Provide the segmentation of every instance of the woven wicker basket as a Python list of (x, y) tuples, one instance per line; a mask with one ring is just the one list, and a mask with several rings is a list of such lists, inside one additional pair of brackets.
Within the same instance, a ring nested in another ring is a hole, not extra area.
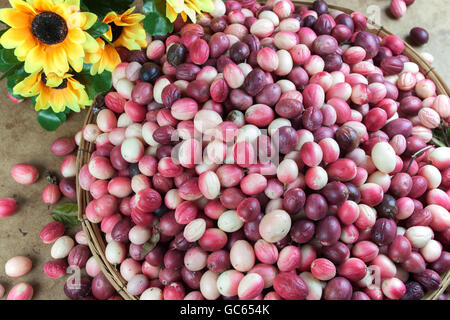
[[(88, 221), (85, 214), (85, 209), (91, 198), (90, 193), (80, 188), (80, 186), (77, 179), (77, 186), (78, 216), (89, 243), (89, 246), (101, 269), (107, 278), (121, 296), (126, 300), (137, 300), (139, 299), (126, 291), (126, 282), (116, 267), (107, 261), (105, 254), (105, 249), (106, 243), (99, 226)], [(405, 42), (405, 48), (404, 53), (412, 61), (418, 64), (422, 73), (436, 84), (436, 89), (438, 94), (450, 95), (449, 89), (437, 72), (409, 45)], [(91, 155), (94, 150), (94, 145), (82, 139), (77, 156), (77, 167), (78, 173), (82, 166), (88, 163)], [(438, 290), (427, 293), (423, 300), (436, 300), (443, 293), (450, 283), (450, 270), (442, 278), (442, 285)], [(368, 31), (383, 37), (393, 34), (384, 28), (375, 24), (374, 22), (369, 21)], [(87, 114), (84, 125), (92, 123), (95, 123), (95, 117), (91, 107), (87, 112)], [(331, 5), (329, 9), (339, 10), (348, 14), (354, 12), (347, 8)], [(312, 1), (294, 1), (295, 6), (307, 5), (311, 5)]]

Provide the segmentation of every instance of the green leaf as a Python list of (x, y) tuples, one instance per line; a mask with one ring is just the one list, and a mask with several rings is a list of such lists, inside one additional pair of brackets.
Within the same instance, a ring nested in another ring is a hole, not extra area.
[[(11, 69), (12, 70), (7, 76), (7, 89), (10, 94), (14, 97), (18, 99), (23, 99), (25, 98), (19, 95), (15, 95), (13, 92), (13, 89), (15, 85), (25, 79), (29, 74), (26, 73), (23, 66), (23, 63), (20, 63), (20, 64)], [(7, 73), (3, 74), (6, 75)]]
[(98, 21), (87, 31), (94, 39), (95, 39), (99, 37), (105, 33), (109, 30), (109, 28), (108, 24)]
[(142, 259), (151, 251), (154, 249), (160, 240), (160, 232), (158, 231), (159, 219), (154, 219), (152, 225), (152, 229), (153, 233), (151, 238), (145, 243), (143, 245), (141, 251), (141, 255)]
[(90, 99), (94, 99), (96, 95), (104, 93), (110, 90), (112, 86), (112, 77), (110, 72), (106, 71), (100, 74), (93, 76), (89, 73), (90, 65), (85, 65), (83, 71), (75, 76), (76, 79), (86, 87), (86, 90)]
[(78, 205), (75, 203), (69, 203), (65, 204), (59, 205), (55, 207), (54, 208), (52, 216), (53, 220), (61, 222), (67, 227), (71, 227), (76, 226), (80, 224), (80, 222), (78, 219)]
[(154, 1), (150, 1), (152, 0), (148, 1), (144, 1), (144, 3), (142, 7), (142, 11), (144, 14), (148, 14), (156, 11), (156, 7)]
[(12, 65), (10, 65), (8, 69), (5, 71), (4, 72), (0, 78), (0, 80), (4, 80), (3, 79), (11, 76), (19, 70), (24, 64), (19, 62), (19, 63)]
[(165, 17), (166, 9), (166, 2), (162, 0), (144, 0), (144, 3), (142, 7), (142, 11), (144, 14), (148, 14), (154, 12), (159, 12), (161, 16)]
[(1, 50), (0, 51), (0, 58), (3, 63), (12, 64), (14, 64), (18, 62), (18, 61), (15, 55), (14, 54), (14, 49), (3, 49)]
[(80, 1), (80, 11), (85, 12), (89, 11), (89, 8), (85, 5), (84, 1)]
[(133, 4), (134, 0), (84, 0), (83, 2), (85, 7), (86, 7), (92, 12), (102, 17), (109, 13), (109, 12), (114, 11), (118, 13), (122, 13), (128, 9)]
[(155, 248), (158, 243), (160, 239), (160, 234), (158, 233), (154, 233), (149, 241), (147, 242), (142, 245), (141, 254), (142, 259), (144, 259), (147, 254)]
[(158, 12), (150, 12), (143, 21), (143, 25), (146, 32), (154, 36), (164, 36), (173, 31), (173, 25), (164, 17)]
[(13, 88), (16, 84), (24, 79), (29, 74), (26, 74), (23, 67), (24, 63), (19, 61), (14, 54), (14, 49), (8, 49), (2, 48), (0, 51), (0, 70), (3, 74), (0, 76), (0, 80), (5, 79), (3, 78), (8, 78), (7, 83), (7, 88), (10, 94), (19, 99), (23, 98), (13, 94)]
[[(6, 31), (10, 28), (5, 28), (5, 29), (0, 30), (0, 38)], [(0, 44), (0, 48), (3, 48), (2, 44), (1, 46)]]
[(10, 95), (20, 100), (25, 99), (25, 97), (23, 97), (20, 95), (14, 94), (14, 89), (13, 91), (14, 86), (18, 83), (13, 77), (9, 77), (7, 80), (7, 89)]
[(432, 142), (436, 145), (442, 147), (449, 147), (450, 145), (450, 128), (447, 122), (443, 121), (440, 126), (434, 129), (433, 131), (433, 135)]
[(4, 48), (0, 49), (0, 72), (4, 73), (2, 77), (3, 78), (9, 75), (4, 74), (11, 70), (14, 66), (18, 66), (24, 63), (19, 61), (18, 60), (14, 54), (14, 50), (12, 49), (7, 49)]
[(166, 6), (165, 1), (161, 0), (144, 0), (144, 4), (142, 10), (147, 16), (143, 22), (144, 29), (150, 34), (156, 36), (163, 36), (173, 31), (173, 26), (166, 17)]
[(37, 120), (41, 126), (43, 128), (48, 131), (55, 131), (62, 123), (66, 121), (67, 118), (65, 113), (63, 112), (59, 113), (55, 113), (52, 109), (48, 109), (39, 111), (37, 116)]

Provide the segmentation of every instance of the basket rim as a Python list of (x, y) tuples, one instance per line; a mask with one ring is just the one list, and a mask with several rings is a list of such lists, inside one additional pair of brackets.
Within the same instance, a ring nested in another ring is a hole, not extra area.
[[(138, 297), (130, 294), (126, 289), (126, 282), (120, 274), (116, 267), (107, 261), (104, 251), (106, 244), (98, 225), (90, 222), (85, 215), (85, 209), (91, 198), (90, 193), (81, 188), (79, 182), (78, 174), (82, 166), (87, 164), (94, 148), (94, 144), (85, 141), (82, 136), (77, 155), (77, 173), (76, 178), (78, 213), (78, 218), (81, 222), (82, 228), (87, 238), (89, 247), (93, 255), (105, 276), (120, 295), (126, 300), (138, 300)], [(428, 64), (420, 54), (413, 47), (403, 40), (405, 47), (403, 54), (413, 61), (418, 64), (420, 70), (426, 77), (434, 82), (436, 86), (436, 90), (438, 94), (444, 94), (450, 97), (450, 91), (447, 85), (435, 68)], [(436, 300), (445, 290), (450, 283), (450, 271), (442, 276), (442, 284), (438, 290), (428, 292), (422, 300)], [(368, 27), (366, 31), (370, 32), (382, 37), (394, 34), (385, 28), (368, 19)], [(336, 5), (329, 4), (328, 7), (333, 10), (338, 10), (348, 14), (355, 12), (354, 10)], [(93, 122), (95, 117), (91, 107), (87, 110), (87, 114), (83, 126)], [(307, 5), (311, 5), (313, 1), (300, 1), (292, 0), (295, 6)], [(258, 0), (259, 3), (265, 3), (261, 0)]]

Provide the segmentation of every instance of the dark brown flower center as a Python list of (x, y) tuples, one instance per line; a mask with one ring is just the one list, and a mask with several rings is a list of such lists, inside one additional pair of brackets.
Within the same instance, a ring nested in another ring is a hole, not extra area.
[(64, 41), (68, 33), (68, 28), (66, 23), (64, 19), (59, 15), (53, 12), (43, 12), (37, 15), (36, 15), (32, 22), (32, 32), (35, 37), (42, 42), (49, 45), (52, 45), (60, 43)]
[[(67, 79), (65, 79), (67, 78), (63, 79), (62, 83), (57, 87), (51, 88), (54, 89), (58, 89), (56, 90), (63, 89), (67, 88)], [(45, 74), (46, 73), (42, 73), (41, 78), (41, 80), (46, 86), (47, 82), (47, 78)]]
[(122, 26), (118, 26), (114, 23), (111, 24), (112, 38), (112, 42), (116, 41), (120, 36), (122, 34), (123, 28)]

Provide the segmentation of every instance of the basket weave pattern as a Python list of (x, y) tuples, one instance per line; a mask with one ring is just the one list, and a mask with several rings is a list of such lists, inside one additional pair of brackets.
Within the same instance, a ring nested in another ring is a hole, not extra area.
[[(126, 289), (127, 282), (125, 281), (116, 267), (107, 261), (105, 254), (106, 243), (99, 226), (88, 221), (85, 214), (86, 207), (91, 200), (91, 196), (89, 192), (82, 189), (79, 184), (77, 174), (77, 185), (78, 217), (81, 223), (83, 231), (85, 232), (91, 252), (99, 264), (102, 271), (113, 286), (122, 297), (126, 300), (139, 300), (136, 296), (131, 295)], [(424, 75), (435, 83), (437, 94), (443, 94), (449, 96), (450, 92), (447, 86), (437, 72), (423, 59), (421, 55), (412, 48), (409, 44), (405, 43), (405, 48), (404, 53), (409, 59), (417, 64)], [(82, 166), (88, 163), (91, 155), (95, 149), (95, 145), (82, 139), (79, 148), (77, 156), (77, 172), (79, 172)], [(442, 285), (438, 290), (429, 292), (425, 295), (424, 300), (436, 300), (445, 290), (450, 284), (450, 271), (442, 276)], [(393, 33), (369, 20), (367, 31), (378, 35), (384, 37)], [(95, 117), (91, 107), (87, 113), (84, 125), (92, 123), (95, 123)], [(338, 10), (350, 14), (354, 11), (339, 6), (329, 5), (330, 9)], [(311, 5), (312, 2), (294, 0), (293, 2), (296, 6), (307, 5)]]

